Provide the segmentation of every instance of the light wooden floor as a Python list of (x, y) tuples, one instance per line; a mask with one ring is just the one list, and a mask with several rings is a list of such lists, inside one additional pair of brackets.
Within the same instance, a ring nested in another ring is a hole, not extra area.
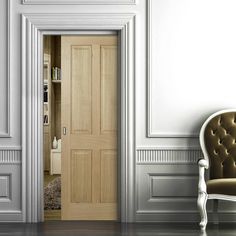
[(0, 235), (9, 236), (54, 236), (123, 236), (236, 236), (236, 224), (225, 224), (216, 226), (209, 224), (206, 232), (201, 232), (197, 224), (167, 224), (147, 223), (125, 224), (118, 223), (112, 222), (86, 222), (73, 221), (75, 222), (67, 221), (50, 221), (50, 222), (34, 224), (8, 223), (0, 223)]
[(60, 220), (61, 218), (61, 210), (44, 210), (44, 219), (45, 221), (54, 220)]

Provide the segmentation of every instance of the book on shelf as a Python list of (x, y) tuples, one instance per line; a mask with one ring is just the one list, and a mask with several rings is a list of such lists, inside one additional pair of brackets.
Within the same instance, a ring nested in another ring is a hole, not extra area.
[(44, 84), (44, 103), (47, 103), (48, 101), (48, 85), (46, 84)]
[(48, 124), (48, 115), (44, 115), (44, 124)]
[(61, 69), (58, 67), (52, 67), (52, 80), (61, 80)]

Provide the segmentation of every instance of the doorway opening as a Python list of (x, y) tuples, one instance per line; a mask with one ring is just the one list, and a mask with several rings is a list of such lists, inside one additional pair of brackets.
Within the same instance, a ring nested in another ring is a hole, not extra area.
[(79, 35), (53, 35), (55, 36), (45, 35), (43, 40), (43, 129), (44, 203), (44, 220), (115, 220), (119, 218), (118, 206), (119, 196), (118, 192), (119, 183), (117, 175), (119, 167), (119, 135), (118, 120), (119, 108), (118, 104), (119, 96), (119, 50), (117, 32), (86, 33)]
[(57, 220), (61, 219), (61, 36), (44, 36), (43, 42), (43, 101), (43, 140), (44, 146), (43, 144), (44, 187), (44, 220)]

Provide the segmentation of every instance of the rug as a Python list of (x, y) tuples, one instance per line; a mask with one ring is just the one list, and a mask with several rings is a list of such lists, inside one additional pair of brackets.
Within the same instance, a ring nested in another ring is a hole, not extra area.
[(44, 209), (47, 210), (56, 210), (61, 209), (61, 177), (58, 177), (56, 178), (50, 182), (49, 183), (44, 189)]

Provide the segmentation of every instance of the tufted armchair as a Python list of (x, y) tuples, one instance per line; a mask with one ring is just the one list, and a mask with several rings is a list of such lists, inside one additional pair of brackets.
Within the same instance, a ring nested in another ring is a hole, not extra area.
[[(236, 201), (236, 109), (234, 110), (225, 110), (215, 113), (208, 118), (203, 125), (200, 132), (200, 143), (203, 153), (204, 158), (203, 158), (198, 161), (199, 169), (198, 199), (198, 206), (201, 217), (200, 228), (205, 230), (207, 223), (206, 203), (208, 199), (215, 199), (215, 210), (217, 211), (218, 200), (225, 200)], [(205, 183), (205, 170), (209, 168), (209, 180)]]

